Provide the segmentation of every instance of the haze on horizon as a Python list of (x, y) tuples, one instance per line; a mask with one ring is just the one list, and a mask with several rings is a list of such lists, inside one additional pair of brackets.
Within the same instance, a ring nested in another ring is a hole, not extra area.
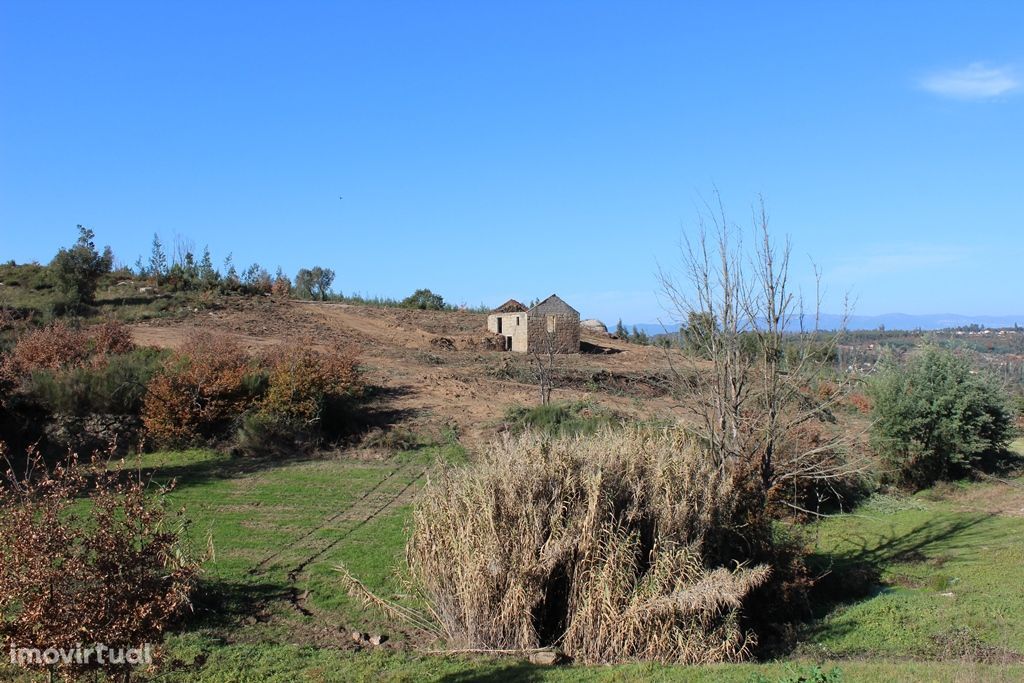
[(1019, 274), (1024, 255), (1024, 50), (1020, 41), (1021, 3), (900, 3), (896, 6), (789, 3), (782, 8), (750, 3), (685, 8), (678, 3), (621, 4), (325, 3), (24, 3), (0, 1), (0, 259), (45, 262), (85, 224), (127, 264), (148, 253), (154, 232), (171, 244), (178, 235), (243, 267), (253, 262), (288, 272), (318, 264), (336, 269), (335, 290), (398, 297), (427, 286), (454, 303), (489, 303), (559, 294), (588, 317), (646, 323), (666, 318), (655, 294), (657, 264), (672, 266), (681, 230), (693, 229), (702, 202), (718, 187), (734, 221), (745, 225), (759, 193), (768, 204), (775, 233), (792, 237), (794, 274), (808, 292), (811, 257), (823, 270), (827, 311), (837, 312), (847, 290), (856, 298), (856, 314), (1024, 314)]

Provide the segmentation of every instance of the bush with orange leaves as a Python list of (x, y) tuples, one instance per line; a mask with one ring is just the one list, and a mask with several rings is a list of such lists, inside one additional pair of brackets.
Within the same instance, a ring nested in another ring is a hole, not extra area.
[(279, 272), (274, 279), (271, 288), (271, 293), (274, 297), (281, 298), (287, 298), (290, 296), (292, 287), (290, 279)]
[(103, 372), (113, 356), (122, 356), (133, 351), (135, 347), (129, 329), (123, 323), (110, 319), (100, 324), (86, 328), (75, 328), (63, 320), (57, 320), (46, 326), (27, 332), (19, 338), (10, 353), (0, 359), (0, 405), (7, 405), (9, 397), (17, 393), (25, 395), (32, 394), (35, 380), (46, 380), (50, 384), (67, 380), (72, 384), (83, 386), (90, 384), (81, 380), (93, 378), (97, 371)]
[[(145, 643), (158, 644), (164, 631), (190, 606), (190, 595), (199, 572), (199, 562), (184, 543), (185, 520), (180, 513), (168, 513), (165, 488), (156, 488), (128, 468), (113, 472), (96, 456), (90, 464), (80, 464), (74, 456), (49, 470), (37, 453), (28, 452), (26, 474), (16, 474), (12, 467), (0, 487), (0, 615), (0, 635), (5, 649), (73, 649), (101, 644), (113, 649), (143, 647)], [(30, 657), (15, 663), (28, 668), (46, 669), (69, 678), (97, 668), (95, 657), (88, 663), (72, 661), (48, 665)], [(105, 673), (128, 675), (130, 667), (125, 663), (103, 666)]]
[(132, 351), (135, 347), (130, 329), (123, 323), (112, 318), (90, 328), (86, 332), (91, 343), (92, 353), (96, 357), (114, 354), (123, 354)]
[(267, 390), (261, 405), (261, 411), (293, 421), (305, 428), (321, 425), (330, 401), (342, 401), (358, 396), (362, 389), (356, 360), (353, 354), (342, 351), (324, 352), (306, 348), (279, 349), (268, 357), (269, 370)]
[(234, 442), (235, 452), (256, 456), (281, 456), (307, 450), (326, 437), (341, 436), (352, 426), (353, 403), (362, 393), (363, 389), (354, 354), (347, 351), (319, 351), (292, 348), (277, 350), (264, 359), (267, 369), (267, 387), (262, 399), (239, 423)]
[(253, 401), (255, 392), (251, 379), (256, 369), (243, 349), (230, 338), (197, 332), (189, 338), (179, 351), (166, 361), (161, 369), (149, 383), (143, 406), (142, 419), (148, 434), (158, 445), (167, 446), (184, 445), (215, 436), (229, 422), (245, 410)]
[(873, 408), (873, 404), (870, 398), (866, 394), (858, 392), (854, 392), (850, 394), (848, 399), (851, 406), (860, 413), (865, 415), (870, 414)]
[(57, 320), (47, 326), (28, 332), (19, 339), (10, 353), (4, 360), (4, 365), (8, 374), (13, 378), (25, 377), (37, 369), (56, 370), (83, 365), (91, 353), (88, 337), (79, 330), (74, 328), (63, 320)]
[(58, 371), (82, 366), (90, 362), (94, 365), (102, 364), (107, 355), (129, 353), (134, 347), (130, 330), (121, 322), (111, 319), (97, 325), (83, 329), (72, 327), (68, 322), (58, 319), (46, 326), (26, 333), (17, 342), (4, 363), (7, 374), (13, 378), (23, 378), (38, 370)]

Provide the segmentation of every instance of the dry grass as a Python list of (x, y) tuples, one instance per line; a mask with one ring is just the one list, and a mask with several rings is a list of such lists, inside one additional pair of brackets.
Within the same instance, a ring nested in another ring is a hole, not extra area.
[(735, 497), (729, 476), (680, 434), (629, 429), (599, 432), (595, 437), (551, 439), (530, 433), (500, 442), (474, 467), (450, 470), (429, 484), (414, 515), (414, 531), (408, 547), (409, 564), (452, 646), (506, 650), (556, 645), (577, 661), (591, 663), (639, 659), (684, 663), (738, 661), (748, 656), (753, 637), (740, 626), (740, 614), (746, 597), (769, 578), (769, 567), (708, 567), (705, 550), (718, 548), (731, 532)]

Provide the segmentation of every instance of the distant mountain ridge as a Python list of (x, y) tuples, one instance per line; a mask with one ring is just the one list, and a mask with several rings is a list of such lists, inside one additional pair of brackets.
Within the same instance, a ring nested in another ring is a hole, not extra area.
[[(1014, 315), (1004, 315), (914, 314), (890, 313), (870, 316), (854, 315), (849, 317), (846, 327), (850, 330), (872, 330), (884, 326), (886, 330), (936, 330), (966, 326), (974, 324), (989, 328), (1012, 327), (1016, 324), (1024, 326), (1024, 314)], [(650, 335), (674, 332), (679, 329), (679, 324), (665, 325), (657, 323), (636, 323), (636, 328)], [(833, 330), (838, 328), (842, 321), (842, 316), (835, 314), (821, 314), (819, 328), (825, 330)], [(808, 329), (814, 329), (814, 316), (805, 316), (804, 323)], [(790, 331), (798, 331), (800, 322), (795, 321), (790, 326)], [(635, 324), (627, 324), (627, 329), (632, 330)]]

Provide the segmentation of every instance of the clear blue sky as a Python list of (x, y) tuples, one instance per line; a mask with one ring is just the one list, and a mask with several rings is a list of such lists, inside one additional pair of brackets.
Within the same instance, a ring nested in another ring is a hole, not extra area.
[(169, 244), (177, 234), (245, 266), (256, 260), (271, 270), (322, 264), (337, 270), (336, 290), (398, 296), (426, 286), (456, 303), (491, 303), (558, 292), (588, 316), (650, 323), (663, 314), (655, 296), (656, 262), (672, 263), (680, 231), (693, 225), (700, 197), (718, 186), (736, 219), (745, 220), (757, 192), (766, 196), (776, 232), (791, 234), (800, 271), (811, 254), (823, 268), (833, 311), (843, 290), (854, 289), (859, 314), (951, 312), (981, 314), (1024, 313), (1024, 2), (609, 3), (605, 2), (59, 2), (3, 0), (0, 4), (0, 259), (47, 261), (84, 223), (128, 265), (147, 253), (154, 231)]

